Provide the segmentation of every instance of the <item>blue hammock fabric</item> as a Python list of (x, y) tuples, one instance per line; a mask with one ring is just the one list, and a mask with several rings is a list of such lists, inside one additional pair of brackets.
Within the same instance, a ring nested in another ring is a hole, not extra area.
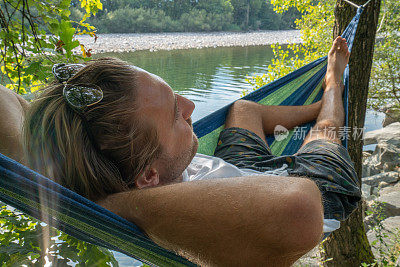
[[(151, 265), (166, 266), (196, 266), (180, 256), (157, 245), (152, 241), (134, 224), (112, 213), (89, 200), (69, 190), (9, 158), (0, 154), (0, 200), (5, 203), (23, 212), (47, 223), (68, 234), (82, 240), (123, 253)], [(326, 72), (326, 56), (303, 67), (280, 79), (275, 81), (244, 97), (243, 99), (259, 102), (267, 96), (271, 95), (290, 82), (314, 69), (317, 69), (290, 97), (282, 101), (281, 105), (303, 105), (310, 96), (314, 94), (313, 102), (321, 98), (322, 92), (316, 92), (315, 88), (319, 86)], [(194, 129), (200, 140), (223, 126), (229, 105), (194, 123)], [(358, 22), (363, 8), (361, 6), (342, 36), (347, 39), (350, 51), (353, 42)], [(281, 154), (291, 154), (297, 151), (301, 144), (301, 140), (296, 140), (292, 138)], [(346, 115), (348, 106), (348, 80), (349, 72), (347, 66), (344, 76), (345, 90), (344, 96)], [(269, 141), (273, 142), (273, 137), (269, 137)], [(348, 121), (346, 116), (346, 126)], [(311, 123), (307, 127), (311, 127)]]

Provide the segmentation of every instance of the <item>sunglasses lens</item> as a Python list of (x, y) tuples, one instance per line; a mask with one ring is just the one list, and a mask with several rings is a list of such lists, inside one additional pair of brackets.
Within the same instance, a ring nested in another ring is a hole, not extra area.
[(61, 63), (59, 64), (54, 64), (52, 70), (53, 74), (57, 79), (60, 83), (67, 81), (82, 68), (86, 65), (80, 64), (69, 64)]
[(100, 88), (93, 85), (88, 86), (82, 85), (65, 85), (63, 93), (68, 103), (75, 108), (80, 109), (93, 105), (99, 102), (103, 99), (103, 93)]

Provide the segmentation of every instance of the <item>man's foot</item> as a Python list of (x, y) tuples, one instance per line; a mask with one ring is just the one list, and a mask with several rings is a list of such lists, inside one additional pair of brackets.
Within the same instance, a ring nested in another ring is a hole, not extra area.
[(328, 54), (328, 59), (327, 72), (325, 78), (325, 88), (328, 89), (332, 87), (339, 88), (343, 91), (343, 86), (341, 86), (343, 73), (349, 60), (350, 55), (347, 44), (346, 40), (342, 37), (338, 36), (333, 43), (332, 47)]

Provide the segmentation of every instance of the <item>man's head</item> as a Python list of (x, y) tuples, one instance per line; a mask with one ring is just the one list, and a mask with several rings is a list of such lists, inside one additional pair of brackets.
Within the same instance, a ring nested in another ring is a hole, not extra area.
[(182, 173), (192, 160), (197, 150), (198, 144), (197, 138), (193, 131), (191, 117), (194, 107), (194, 103), (187, 99), (173, 92), (169, 85), (159, 77), (143, 70), (137, 69), (137, 99), (141, 100), (138, 104), (137, 114), (151, 124), (157, 132), (160, 145), (160, 154), (137, 179), (136, 183), (139, 188), (151, 186), (161, 185), (173, 182), (180, 182)]
[(160, 185), (179, 180), (180, 175), (190, 162), (197, 148), (197, 139), (193, 133), (190, 122), (190, 116), (194, 107), (193, 103), (182, 97), (174, 94), (170, 87), (160, 78), (145, 71), (131, 66), (124, 62), (113, 59), (100, 59), (89, 62), (66, 82), (69, 85), (92, 85), (101, 89), (104, 96), (100, 102), (79, 111), (70, 105), (63, 94), (64, 84), (56, 82), (48, 86), (38, 100), (33, 103), (27, 115), (25, 126), (25, 134), (27, 158), (30, 166), (76, 192), (93, 200), (101, 199), (109, 194), (126, 190), (135, 186), (139, 188)]

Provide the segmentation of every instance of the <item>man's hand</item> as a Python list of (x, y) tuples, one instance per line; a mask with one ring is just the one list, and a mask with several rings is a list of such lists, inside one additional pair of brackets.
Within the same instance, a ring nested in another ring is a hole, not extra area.
[(188, 182), (140, 190), (134, 190), (112, 195), (98, 204), (135, 223), (146, 232), (153, 241), (166, 248), (174, 251), (190, 260), (202, 265), (272, 265), (285, 266), (291, 264), (321, 241), (323, 222), (323, 211), (320, 192), (313, 181), (303, 178), (268, 176), (245, 177)]

